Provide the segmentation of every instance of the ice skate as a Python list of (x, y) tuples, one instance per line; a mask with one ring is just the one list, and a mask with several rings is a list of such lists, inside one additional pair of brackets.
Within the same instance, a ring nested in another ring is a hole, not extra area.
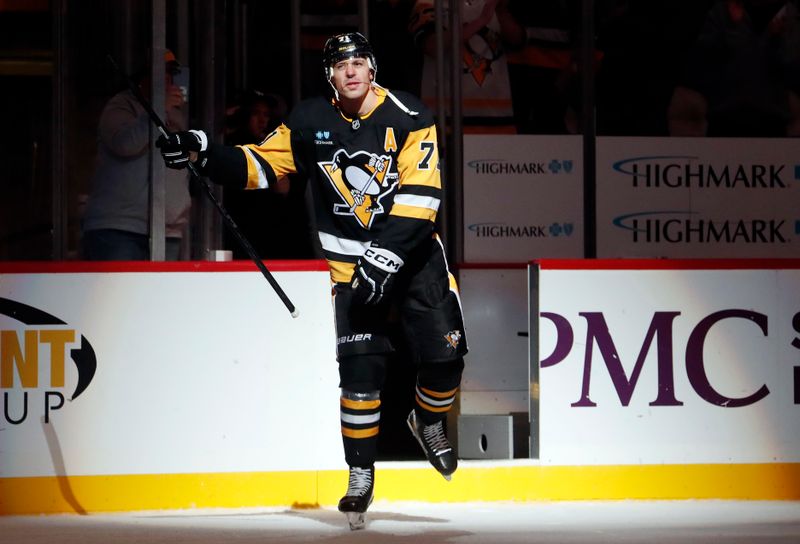
[(364, 528), (366, 521), (366, 512), (373, 499), (374, 479), (374, 467), (365, 468), (355, 467), (350, 467), (348, 488), (346, 494), (340, 500), (338, 506), (338, 510), (346, 514), (351, 530), (358, 530)]
[(451, 480), (451, 475), (457, 468), (457, 457), (444, 432), (442, 420), (434, 424), (426, 425), (417, 419), (415, 411), (413, 409), (408, 417), (407, 422), (412, 433), (420, 444), (428, 460), (439, 473), (447, 480)]

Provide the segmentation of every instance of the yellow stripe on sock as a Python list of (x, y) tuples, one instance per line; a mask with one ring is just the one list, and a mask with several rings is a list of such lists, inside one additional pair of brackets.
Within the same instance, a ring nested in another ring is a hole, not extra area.
[(357, 410), (369, 410), (377, 408), (380, 406), (380, 400), (354, 400), (341, 397), (340, 402), (341, 406), (352, 409)]
[(373, 437), (377, 435), (379, 431), (379, 427), (377, 426), (364, 429), (352, 429), (347, 427), (341, 426), (341, 432), (343, 436), (356, 439)]
[(435, 391), (419, 386), (420, 390), (427, 395), (435, 398), (442, 399), (454, 396), (458, 390), (457, 387), (449, 391), (443, 392), (439, 392)]

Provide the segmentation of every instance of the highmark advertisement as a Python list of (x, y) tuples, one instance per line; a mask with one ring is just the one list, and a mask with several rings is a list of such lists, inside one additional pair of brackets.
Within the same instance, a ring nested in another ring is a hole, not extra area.
[(651, 138), (602, 137), (597, 139), (597, 257), (741, 258), (794, 257), (800, 253), (800, 141), (790, 139)]
[(583, 256), (583, 177), (581, 136), (485, 135), (464, 135), (464, 257), (466, 262), (524, 262), (536, 258), (578, 258)]

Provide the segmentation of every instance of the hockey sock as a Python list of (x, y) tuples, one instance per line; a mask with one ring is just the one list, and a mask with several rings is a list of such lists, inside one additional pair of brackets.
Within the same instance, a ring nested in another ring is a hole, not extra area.
[(417, 380), (415, 402), (415, 409), (417, 416), (424, 424), (429, 425), (445, 418), (453, 403), (460, 384), (463, 367), (463, 358), (447, 363), (423, 363), (418, 373)]
[(359, 392), (341, 389), (340, 406), (341, 428), (346, 462), (350, 467), (368, 467), (374, 464), (377, 452), (377, 441), (379, 429), (380, 413), (380, 391)]

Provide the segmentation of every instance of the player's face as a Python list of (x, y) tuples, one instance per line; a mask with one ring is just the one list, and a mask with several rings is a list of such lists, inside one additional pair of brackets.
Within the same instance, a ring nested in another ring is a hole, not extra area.
[(332, 82), (339, 94), (340, 98), (356, 100), (364, 97), (369, 91), (372, 79), (372, 75), (367, 58), (353, 58), (339, 62), (333, 66), (333, 71)]

